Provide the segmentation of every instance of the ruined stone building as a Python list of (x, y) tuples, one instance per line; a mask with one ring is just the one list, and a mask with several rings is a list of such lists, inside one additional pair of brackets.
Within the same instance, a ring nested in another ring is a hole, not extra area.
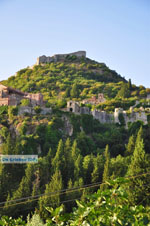
[(9, 106), (9, 105), (16, 106), (20, 104), (22, 99), (28, 99), (30, 102), (31, 106), (35, 106), (38, 105), (42, 106), (43, 104), (43, 95), (39, 93), (35, 94), (25, 93), (19, 90), (9, 87), (5, 86), (1, 84), (0, 85), (0, 106), (6, 105)]
[(106, 101), (105, 97), (104, 99), (104, 94), (103, 93), (99, 93), (98, 96), (98, 98), (95, 97), (97, 96), (94, 96), (91, 98), (83, 100), (81, 103), (86, 104), (96, 105)]
[(72, 113), (80, 114), (80, 107), (78, 102), (74, 101), (68, 101), (67, 104), (67, 108), (69, 112), (74, 112)]
[(37, 60), (36, 65), (48, 63), (55, 62), (62, 60), (63, 60), (68, 56), (76, 56), (77, 58), (86, 57), (86, 51), (79, 51), (75, 52), (66, 54), (57, 54), (53, 56), (48, 56), (48, 57), (44, 55), (37, 58)]

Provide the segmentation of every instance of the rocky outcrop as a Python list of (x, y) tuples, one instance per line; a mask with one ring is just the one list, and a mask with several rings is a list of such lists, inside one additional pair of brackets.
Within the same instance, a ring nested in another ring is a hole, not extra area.
[(65, 115), (62, 116), (62, 120), (64, 123), (64, 130), (66, 135), (71, 136), (73, 135), (73, 126), (70, 121), (68, 117)]

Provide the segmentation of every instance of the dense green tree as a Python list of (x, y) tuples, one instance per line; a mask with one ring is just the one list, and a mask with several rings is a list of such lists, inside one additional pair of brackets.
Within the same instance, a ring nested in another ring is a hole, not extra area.
[(91, 175), (91, 182), (93, 183), (97, 182), (101, 182), (102, 180), (102, 173), (104, 169), (104, 158), (103, 156), (98, 154), (96, 157), (94, 157), (93, 161), (94, 167), (93, 171)]
[(128, 143), (126, 147), (125, 156), (132, 155), (134, 151), (135, 145), (135, 139), (134, 135), (133, 135), (129, 137), (129, 139)]
[(130, 164), (130, 157), (126, 156), (128, 157), (124, 157), (120, 155), (119, 155), (115, 158), (111, 158), (110, 161), (110, 171), (111, 177), (109, 178), (114, 179), (118, 177), (125, 177), (126, 174), (128, 169), (128, 165)]
[(60, 205), (61, 198), (60, 197), (60, 193), (59, 191), (63, 189), (63, 185), (61, 173), (59, 170), (56, 170), (52, 177), (50, 182), (46, 186), (45, 193), (44, 191), (44, 196), (42, 196), (39, 200), (39, 209), (42, 216), (45, 217), (47, 216), (47, 213), (45, 207), (47, 207), (51, 206), (52, 207), (56, 207)]
[(120, 90), (119, 91), (117, 96), (120, 97), (124, 98), (128, 98), (130, 96), (130, 92), (128, 86), (128, 84), (127, 83), (123, 83)]
[[(132, 202), (136, 204), (140, 202), (141, 203), (145, 204), (149, 204), (150, 192), (150, 186), (147, 184), (149, 184), (150, 176), (149, 174), (147, 174), (149, 170), (149, 164), (147, 160), (147, 156), (146, 156), (144, 148), (144, 144), (142, 136), (143, 136), (143, 131), (142, 127), (141, 127), (137, 135), (135, 146), (135, 147), (132, 158), (131, 157), (131, 162), (129, 166), (128, 173), (127, 175), (131, 177), (128, 189), (129, 196), (131, 201)], [(140, 175), (142, 176), (137, 176)], [(143, 177), (142, 175), (143, 173)]]
[(64, 94), (65, 99), (66, 98), (70, 97), (70, 88), (68, 86)]
[(40, 157), (38, 161), (38, 165), (37, 167), (39, 171), (40, 187), (40, 188), (42, 192), (45, 187), (45, 183), (46, 184), (49, 182), (52, 175), (52, 160), (54, 156), (53, 156), (54, 154), (52, 150), (50, 149), (48, 153), (45, 157), (41, 158)]
[(58, 146), (56, 154), (52, 161), (53, 172), (54, 172), (58, 171), (63, 172), (64, 165), (65, 163), (64, 148), (63, 142), (64, 141), (60, 140)]
[(70, 94), (71, 94), (71, 97), (76, 98), (78, 98), (79, 94), (79, 88), (77, 84), (75, 84), (77, 83), (73, 84)]
[[(31, 196), (32, 192), (33, 184), (34, 178), (35, 180), (34, 169), (34, 165), (32, 164), (28, 164), (26, 169), (25, 171), (25, 175), (22, 179), (17, 190), (12, 193), (12, 197), (11, 197), (9, 192), (6, 203), (3, 210), (4, 212), (11, 216), (17, 216), (17, 215), (22, 213), (26, 214), (27, 212), (25, 211), (28, 206), (28, 203), (23, 204), (21, 205), (15, 206), (15, 203), (17, 203), (17, 200), (16, 202), (12, 200), (15, 200), (23, 198), (30, 196)], [(13, 202), (13, 206), (12, 204)]]
[(82, 165), (83, 159), (82, 155), (79, 154), (77, 158), (74, 163), (74, 175), (73, 173), (74, 177), (74, 181), (83, 176), (83, 166)]
[(130, 78), (128, 82), (128, 87), (131, 92), (132, 89), (132, 83)]
[(105, 149), (104, 156), (105, 156), (105, 160), (104, 169), (102, 182), (101, 187), (100, 185), (101, 190), (105, 190), (107, 188), (107, 184), (105, 183), (109, 180), (110, 174), (110, 159), (109, 146), (107, 145)]
[(83, 161), (83, 165), (84, 179), (84, 183), (86, 184), (90, 184), (91, 182), (91, 175), (93, 171), (94, 167), (93, 160), (93, 155), (88, 155), (84, 157)]
[(89, 155), (87, 154), (93, 153), (93, 150), (95, 150), (95, 145), (93, 141), (90, 136), (88, 136), (84, 133), (86, 132), (80, 132), (78, 135), (76, 141), (77, 139), (78, 148), (83, 151), (80, 153), (84, 156)]
[(72, 178), (72, 168), (71, 163), (72, 165), (71, 149), (71, 142), (69, 138), (67, 138), (67, 139), (64, 146), (64, 166), (63, 170), (64, 180), (64, 186), (66, 187), (70, 178)]

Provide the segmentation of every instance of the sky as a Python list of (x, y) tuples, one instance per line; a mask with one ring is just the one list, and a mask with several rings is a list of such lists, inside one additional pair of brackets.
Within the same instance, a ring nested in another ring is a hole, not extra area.
[(0, 80), (6, 79), (21, 69), (34, 64), (38, 56), (44, 55), (51, 56), (55, 54), (74, 52), (80, 50), (85, 50), (88, 57), (99, 62), (104, 62), (109, 68), (114, 70), (127, 79), (131, 78), (132, 83), (139, 85), (143, 85), (150, 88), (150, 0), (0, 0)]

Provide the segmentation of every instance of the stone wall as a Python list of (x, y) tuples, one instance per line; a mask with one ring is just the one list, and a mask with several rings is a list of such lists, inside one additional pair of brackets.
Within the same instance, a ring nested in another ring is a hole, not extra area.
[(98, 120), (102, 123), (113, 123), (114, 122), (113, 115), (114, 114), (109, 114), (104, 111), (100, 111), (96, 109), (94, 109), (91, 113), (93, 116), (93, 118)]
[(79, 52), (75, 52), (66, 54), (57, 54), (51, 57), (49, 56), (47, 57), (44, 55), (37, 58), (37, 62), (36, 63), (37, 65), (47, 63), (56, 62), (60, 60), (64, 60), (67, 56), (74, 56), (74, 55), (79, 58), (84, 57), (86, 57), (86, 51), (77, 51)]
[(9, 101), (8, 98), (0, 98), (0, 106), (4, 106), (4, 105), (8, 106), (9, 105)]
[(116, 108), (114, 114), (114, 121), (115, 123), (119, 123), (120, 125), (119, 116), (121, 114), (122, 114), (124, 118), (125, 122), (126, 129), (128, 127), (128, 123), (130, 122), (132, 123), (138, 121), (138, 120), (143, 122), (145, 126), (148, 122), (147, 120), (147, 116), (145, 112), (146, 111), (134, 112), (133, 109), (130, 108), (131, 111), (130, 114), (127, 114), (126, 111), (125, 111), (121, 108)]
[[(35, 111), (33, 107), (24, 106), (20, 106), (18, 110), (18, 115), (21, 115), (27, 113), (31, 115), (32, 113), (33, 115), (36, 114)], [(50, 108), (41, 107), (41, 112), (39, 113), (44, 115), (52, 113), (52, 109)]]
[(72, 112), (76, 114), (88, 114), (93, 115), (93, 118), (98, 120), (102, 123), (119, 123), (120, 125), (119, 116), (121, 114), (122, 114), (124, 118), (125, 122), (126, 129), (128, 127), (128, 123), (131, 122), (142, 121), (145, 125), (149, 122), (147, 120), (147, 116), (145, 112), (145, 111), (138, 112), (134, 112), (132, 108), (132, 110), (130, 114), (128, 114), (121, 108), (116, 108), (114, 112), (114, 113), (111, 114), (104, 111), (102, 111), (95, 109), (92, 111), (87, 107), (81, 107), (79, 103), (74, 101), (68, 101), (67, 104), (67, 111)]

